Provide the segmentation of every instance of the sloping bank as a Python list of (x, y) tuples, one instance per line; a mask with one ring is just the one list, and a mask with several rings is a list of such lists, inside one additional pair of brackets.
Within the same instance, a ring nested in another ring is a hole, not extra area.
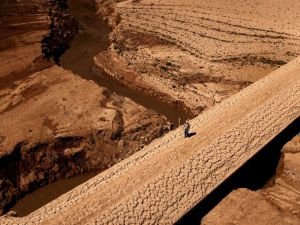
[(139, 1), (103, 0), (96, 0), (99, 14), (103, 15), (112, 27), (110, 38), (111, 44), (109, 49), (98, 54), (95, 58), (96, 70), (105, 71), (107, 76), (115, 79), (129, 87), (150, 96), (154, 96), (169, 105), (182, 109), (195, 116), (232, 95), (293, 59), (300, 54), (299, 18), (298, 14), (299, 5), (297, 0), (292, 1), (293, 8), (281, 2), (274, 4), (269, 0), (258, 5), (253, 2), (246, 5), (241, 2), (228, 0), (225, 4), (220, 4), (219, 0), (205, 1), (183, 0), (172, 1), (168, 0), (143, 0)]
[(20, 225), (29, 223), (34, 224), (122, 224), (173, 224), (198, 203), (204, 200), (211, 193), (219, 187), (252, 158), (268, 146), (283, 142), (291, 124), (297, 123), (300, 113), (300, 79), (299, 75), (300, 65), (300, 57), (258, 81), (247, 88), (193, 119), (191, 123), (196, 135), (188, 139), (183, 138), (180, 129), (171, 132), (147, 146), (142, 150), (131, 156), (38, 210), (24, 218), (15, 218), (8, 216), (1, 217), (0, 222), (6, 225), (13, 223)]
[(137, 151), (152, 140), (160, 136), (170, 129), (166, 118), (158, 115), (154, 112), (136, 104), (131, 100), (109, 93), (103, 88), (98, 87), (95, 83), (83, 80), (77, 76), (58, 67), (52, 67), (32, 75), (13, 89), (5, 90), (0, 101), (1, 108), (0, 113), (0, 155), (1, 209), (5, 209), (26, 193), (59, 179), (66, 178), (93, 170), (101, 171)]
[(1, 25), (1, 30), (5, 29), (11, 32), (1, 36), (1, 47), (0, 58), (9, 62), (0, 65), (1, 77), (0, 102), (0, 207), (1, 213), (6, 210), (19, 199), (27, 193), (60, 179), (67, 178), (93, 170), (102, 171), (141, 148), (155, 138), (160, 136), (169, 130), (170, 125), (166, 118), (133, 102), (127, 98), (116, 95), (90, 81), (85, 80), (43, 59), (43, 54), (54, 61), (62, 54), (61, 50), (66, 49), (77, 31), (76, 22), (68, 12), (66, 6), (66, 1), (60, 0), (25, 2), (6, 0), (1, 8), (1, 18), (5, 18), (6, 23)]

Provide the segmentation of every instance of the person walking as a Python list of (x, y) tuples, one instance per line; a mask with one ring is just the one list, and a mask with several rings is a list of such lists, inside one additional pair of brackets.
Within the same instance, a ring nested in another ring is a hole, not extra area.
[(184, 123), (184, 135), (185, 139), (187, 137), (189, 137), (190, 124), (188, 120)]

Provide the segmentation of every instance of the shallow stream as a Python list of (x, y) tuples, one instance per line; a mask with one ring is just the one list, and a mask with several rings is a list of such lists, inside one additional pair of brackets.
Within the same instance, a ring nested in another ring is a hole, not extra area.
[[(121, 84), (104, 74), (101, 76), (93, 72), (92, 68), (94, 64), (93, 57), (102, 51), (107, 49), (109, 45), (108, 37), (110, 29), (106, 23), (102, 19), (97, 16), (94, 0), (68, 0), (68, 5), (71, 13), (79, 22), (84, 27), (84, 31), (79, 33), (73, 41), (70, 47), (60, 59), (60, 63), (63, 68), (71, 71), (85, 79), (92, 80), (101, 86), (106, 87), (112, 92), (115, 92), (120, 95), (127, 97), (149, 109), (151, 109), (167, 117), (170, 122), (171, 122), (177, 127), (179, 118), (183, 121), (187, 119), (188, 115), (185, 111), (175, 108), (161, 102), (154, 97), (152, 97), (131, 89)], [(94, 172), (69, 179), (60, 180), (39, 189), (27, 195), (16, 203), (14, 207), (10, 209), (17, 212), (18, 216), (25, 216), (37, 209), (84, 182), (98, 174)]]
[(109, 89), (110, 91), (129, 98), (146, 108), (151, 109), (167, 117), (169, 121), (178, 126), (179, 117), (181, 121), (185, 121), (188, 117), (187, 113), (183, 110), (171, 106), (162, 102), (158, 99), (132, 89), (120, 83), (109, 76), (93, 72), (92, 70), (94, 63), (94, 56), (100, 52), (106, 50), (109, 46), (109, 42), (108, 37), (111, 29), (108, 26), (96, 13), (96, 7), (93, 0), (69, 0), (69, 8), (72, 14), (84, 28), (84, 31), (77, 35), (75, 39), (71, 44), (71, 47), (65, 52), (60, 61), (62, 67), (71, 71), (86, 79), (92, 80), (101, 86)]

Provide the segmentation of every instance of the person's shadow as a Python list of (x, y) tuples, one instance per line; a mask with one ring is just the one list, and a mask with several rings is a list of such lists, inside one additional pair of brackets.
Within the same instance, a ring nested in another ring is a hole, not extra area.
[(192, 136), (196, 135), (196, 132), (189, 132), (188, 135), (188, 137), (192, 137)]

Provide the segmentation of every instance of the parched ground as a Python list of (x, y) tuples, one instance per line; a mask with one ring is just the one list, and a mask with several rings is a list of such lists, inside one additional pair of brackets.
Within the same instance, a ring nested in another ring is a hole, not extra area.
[[(43, 37), (49, 32), (50, 21), (46, 0), (27, 1), (23, 0), (4, 0), (0, 6), (0, 131), (0, 207), (4, 208), (26, 192), (58, 179), (75, 175), (94, 168), (104, 169), (133, 153), (169, 129), (167, 120), (127, 99), (113, 94), (91, 82), (84, 80), (44, 59), (41, 50)], [(293, 0), (288, 2), (276, 0), (229, 1), (178, 1), (162, 0), (120, 1), (115, 5), (109, 1), (97, 0), (99, 11), (107, 17), (114, 29), (110, 37), (112, 44), (109, 50), (94, 57), (96, 66), (127, 85), (155, 96), (168, 103), (185, 108), (195, 115), (205, 109), (218, 103), (299, 55), (300, 48), (299, 1)], [(134, 221), (155, 214), (163, 221), (174, 221), (199, 200), (198, 189), (203, 193), (210, 191), (214, 182), (227, 175), (231, 168), (223, 167), (222, 160), (224, 154), (217, 154), (211, 157), (214, 149), (222, 149), (221, 143), (228, 141), (224, 149), (230, 160), (238, 167), (240, 162), (252, 154), (252, 150), (286, 125), (286, 120), (299, 116), (299, 60), (292, 63), (298, 72), (284, 68), (279, 71), (289, 75), (265, 80), (210, 112), (194, 120), (192, 125), (197, 133), (192, 144), (187, 140), (182, 141), (182, 131), (177, 130), (101, 176), (92, 180), (27, 217), (21, 218), (2, 217), (1, 222), (9, 224), (38, 223), (42, 221), (46, 224), (69, 223), (71, 219), (93, 221), (98, 219), (114, 221), (118, 214), (128, 210), (127, 217), (135, 210), (142, 215)], [(298, 222), (298, 203), (292, 199), (298, 198), (298, 191), (286, 178), (278, 179), (277, 186), (270, 187), (266, 209), (273, 208), (279, 203), (294, 214), (287, 219)], [(156, 187), (169, 187), (161, 192), (160, 198), (146, 203), (153, 207), (146, 207), (138, 199), (149, 198), (142, 193), (156, 193)], [(298, 165), (297, 156), (286, 153), (288, 177), (295, 173), (293, 165)], [(165, 171), (172, 183), (153, 179)], [(117, 204), (114, 213), (104, 211), (107, 202)], [(206, 183), (199, 182), (204, 176), (194, 167), (208, 172), (210, 179), (204, 179)], [(192, 181), (187, 194), (183, 193), (188, 183), (183, 180)], [(138, 187), (140, 191), (132, 196), (126, 195)], [(263, 110), (251, 111), (257, 105), (261, 106)], [(274, 119), (274, 113), (287, 115)], [(258, 128), (265, 136), (256, 135)], [(107, 201), (99, 202), (99, 198), (104, 196)], [(235, 146), (237, 154), (231, 155)], [(282, 193), (288, 193), (287, 201)], [(132, 169), (133, 173), (122, 173)], [(207, 123), (207, 117), (214, 121)], [(183, 161), (192, 158), (196, 161)], [(242, 103), (235, 105), (242, 98)], [(248, 143), (239, 142), (245, 139)], [(269, 87), (267, 81), (273, 83)], [(285, 217), (280, 218), (286, 223)], [(251, 147), (251, 152), (245, 151)], [(199, 149), (199, 155), (194, 149)]]
[[(17, 218), (6, 215), (0, 218), (0, 222), (5, 225), (46, 224), (63, 224), (67, 225), (90, 224), (172, 224), (221, 184), (251, 158), (260, 151), (300, 116), (300, 57), (246, 88), (242, 91), (203, 113), (191, 121), (192, 131), (197, 134), (189, 138), (183, 138), (181, 128), (170, 132), (162, 138), (156, 140), (140, 151), (93, 178), (25, 217)], [(289, 220), (295, 219), (290, 216)], [(268, 206), (269, 209), (275, 206)]]
[(0, 90), (0, 181), (1, 185), (0, 192), (0, 205), (1, 209), (5, 208), (25, 193), (33, 190), (55, 180), (69, 177), (89, 171), (96, 170), (100, 171), (109, 167), (137, 151), (150, 142), (155, 138), (159, 137), (169, 130), (169, 124), (166, 118), (137, 104), (130, 100), (108, 92), (106, 88), (101, 88), (91, 81), (87, 81), (59, 67), (55, 66), (31, 75), (27, 79), (18, 82), (14, 88)]
[[(17, 0), (3, 0), (0, 5), (0, 142), (0, 214), (25, 194), (56, 180), (69, 177), (93, 170), (101, 171), (132, 154), (169, 130), (170, 124), (165, 117), (145, 108), (129, 99), (117, 95), (91, 81), (85, 80), (76, 75), (57, 66), (53, 66), (54, 62), (45, 58), (45, 50), (49, 53), (55, 50), (57, 46), (67, 46), (74, 32), (73, 19), (66, 11), (62, 16), (64, 0), (37, 0), (33, 1)], [(43, 42), (47, 36), (48, 43)]]
[(274, 178), (273, 184), (259, 191), (253, 191), (245, 189), (238, 189), (229, 194), (225, 199), (206, 215), (202, 221), (201, 225), (212, 225), (216, 224), (225, 225), (244, 225), (257, 224), (261, 225), (268, 224), (273, 224), (284, 225), (293, 224), (295, 225), (300, 223), (300, 142), (300, 138), (298, 134), (294, 139), (285, 145), (283, 149), (283, 158), (281, 163), (279, 164), (276, 175)]
[(294, 58), (300, 53), (300, 19), (299, 15), (300, 5), (299, 1), (293, 0), (288, 2), (281, 0), (253, 0), (243, 1), (231, 0), (221, 1), (217, 0), (209, 1), (182, 0), (178, 1), (168, 0), (160, 0), (120, 1), (107, 7), (102, 0), (97, 0), (99, 12), (107, 16), (114, 29), (111, 35), (112, 46), (108, 52), (99, 54), (95, 59), (96, 65), (105, 69), (107, 73), (135, 88), (140, 89), (151, 95), (157, 94), (165, 101), (175, 105), (184, 106), (191, 111), (196, 114), (233, 94)]
[[(151, 119), (160, 118), (157, 114), (137, 104), (130, 100), (111, 93), (106, 89), (98, 86), (92, 81), (84, 80), (70, 72), (65, 70), (58, 66), (54, 66), (29, 76), (26, 80), (18, 83), (14, 88), (0, 90), (0, 113), (1, 123), (0, 134), (1, 138), (0, 147), (0, 156), (11, 154), (15, 147), (21, 143), (32, 147), (35, 143), (42, 143), (48, 140), (68, 136), (86, 136), (93, 131), (97, 132), (109, 130), (113, 139), (119, 139), (124, 133), (127, 135), (147, 129), (146, 124), (151, 124)], [(167, 120), (164, 118), (156, 124), (159, 128), (161, 122)], [(141, 137), (132, 137), (138, 142)], [(128, 148), (128, 150), (134, 150), (133, 146)], [(143, 136), (146, 141), (149, 137)], [(149, 136), (151, 136), (151, 131), (148, 132)], [(105, 136), (107, 134), (103, 133), (101, 135)]]

